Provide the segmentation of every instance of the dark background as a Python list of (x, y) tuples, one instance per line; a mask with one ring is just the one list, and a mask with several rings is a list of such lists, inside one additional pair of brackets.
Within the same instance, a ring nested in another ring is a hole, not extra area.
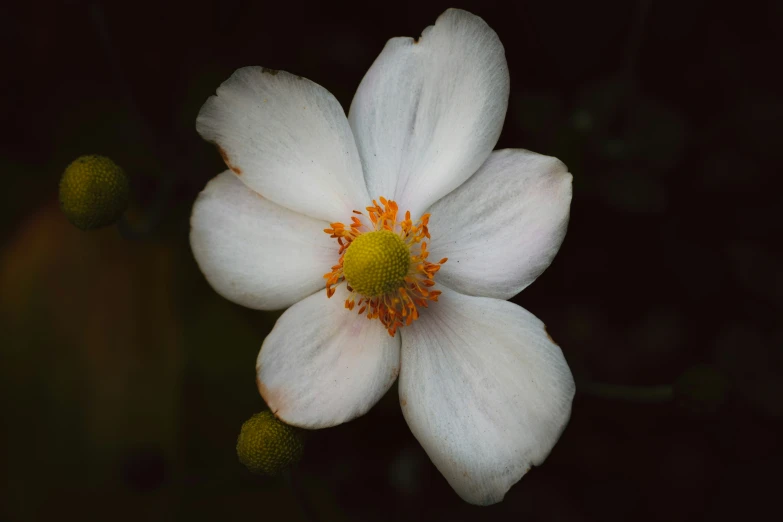
[[(187, 241), (189, 212), (196, 194), (223, 167), (218, 153), (194, 132), (199, 107), (238, 66), (259, 65), (300, 74), (328, 88), (347, 109), (359, 81), (390, 36), (418, 36), (449, 4), (410, 2), (353, 4), (229, 1), (26, 3), (3, 9), (0, 164), (3, 184), (0, 226), (0, 521), (27, 521), (73, 516), (86, 520), (306, 520), (306, 504), (319, 520), (350, 521), (508, 520), (541, 521), (743, 520), (779, 511), (783, 401), (783, 331), (780, 324), (783, 277), (779, 248), (783, 102), (780, 68), (782, 3), (661, 2), (467, 1), (458, 6), (483, 16), (504, 42), (512, 79), (509, 109), (498, 148), (521, 147), (562, 158), (575, 177), (570, 232), (555, 262), (535, 284), (513, 300), (539, 316), (562, 348), (579, 385), (570, 423), (548, 460), (511, 489), (503, 503), (484, 509), (465, 504), (449, 487), (407, 429), (393, 388), (369, 414), (342, 426), (312, 433), (296, 475), (302, 491), (294, 493), (283, 479), (254, 477), (237, 462), (234, 446), (241, 422), (264, 407), (254, 384), (254, 357), (279, 314), (249, 311), (224, 300), (211, 290), (194, 264)], [(134, 189), (129, 232), (113, 227), (88, 234), (72, 228), (57, 209), (57, 183), (64, 168), (79, 155), (108, 155), (128, 172)]]

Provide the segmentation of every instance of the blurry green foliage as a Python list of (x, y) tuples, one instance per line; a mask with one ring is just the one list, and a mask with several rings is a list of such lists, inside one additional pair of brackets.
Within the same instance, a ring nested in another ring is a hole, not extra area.
[(686, 370), (677, 380), (675, 384), (675, 396), (681, 400), (682, 404), (693, 411), (708, 412), (716, 412), (726, 399), (728, 384), (726, 377), (717, 369), (708, 365), (697, 365)]
[[(182, 368), (182, 321), (173, 303), (175, 256), (168, 245), (129, 245), (113, 228), (87, 235), (70, 225), (54, 203), (32, 212), (13, 240), (3, 250), (0, 265), (2, 341), (0, 376), (7, 443), (3, 445), (10, 480), (5, 494), (16, 519), (40, 519), (79, 506), (86, 515), (121, 503), (134, 508), (122, 514), (129, 520), (159, 510), (164, 519), (167, 512), (160, 494), (142, 503), (125, 484), (119, 466), (123, 453), (141, 445), (157, 447), (168, 464), (176, 469)], [(97, 487), (103, 494), (82, 507), (86, 494)]]

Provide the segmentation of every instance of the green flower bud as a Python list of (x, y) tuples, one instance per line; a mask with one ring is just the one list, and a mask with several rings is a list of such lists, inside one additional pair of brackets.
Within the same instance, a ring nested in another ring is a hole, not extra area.
[(78, 158), (67, 167), (61, 179), (59, 189), (59, 197), (61, 209), (72, 224), (82, 230), (90, 230), (113, 224), (120, 218), (128, 206), (129, 198), (129, 183), (124, 171), (109, 158), (96, 155), (86, 155)]
[(288, 425), (276, 418), (271, 411), (267, 410), (260, 413), (255, 414), (243, 424), (237, 442), (237, 454), (239, 459), (251, 472), (268, 475), (277, 475), (300, 460), (304, 449), (304, 430)]

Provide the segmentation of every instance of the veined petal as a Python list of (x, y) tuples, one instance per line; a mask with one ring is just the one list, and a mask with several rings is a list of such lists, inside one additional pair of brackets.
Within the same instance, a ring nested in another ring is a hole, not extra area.
[(470, 503), (485, 505), (499, 502), (505, 494), (531, 467), (542, 463), (558, 439), (569, 418), (575, 387), (571, 373), (559, 347), (549, 338), (542, 322), (524, 309), (507, 301), (466, 296), (445, 288), (438, 304), (429, 308), (418, 321), (402, 330), (402, 366), (399, 383), (400, 399), (404, 416), (413, 433), (436, 466), (459, 495)]
[(248, 188), (230, 172), (226, 171), (211, 180), (196, 200), (191, 218), (190, 244), (197, 263), (212, 287), (225, 298), (247, 307), (267, 310), (284, 308), (324, 287), (323, 274), (339, 260), (338, 252), (333, 243), (323, 231), (328, 223), (294, 212), (269, 201)]
[(464, 294), (508, 299), (529, 285), (549, 266), (559, 249), (567, 231), (572, 191), (572, 177), (563, 163), (554, 158), (519, 149), (507, 149), (493, 152), (481, 168), (465, 183), (431, 207), (429, 226), (432, 236), (429, 249), (435, 256), (450, 258), (438, 274), (439, 281)]
[(257, 360), (257, 382), (259, 390), (270, 409), (283, 421), (296, 426), (314, 429), (335, 426), (364, 414), (383, 396), (399, 375), (399, 336), (390, 337), (380, 321), (372, 321), (344, 308), (343, 304), (349, 294), (342, 284), (331, 299), (327, 299), (325, 291), (314, 294), (291, 307), (280, 317), (271, 333), (265, 339)]
[(202, 107), (197, 119), (197, 130), (206, 140), (216, 143), (228, 167), (251, 188), (277, 204), (307, 215), (332, 222), (342, 219), (354, 209), (364, 208), (368, 199), (356, 146), (343, 109), (331, 93), (311, 81), (285, 72), (256, 67), (246, 67), (237, 70)]
[(439, 17), (434, 26), (426, 27), (418, 41), (406, 37), (392, 38), (386, 45), (363, 79), (352, 102), (349, 116), (361, 157), (368, 189), (372, 197), (393, 195), (394, 200), (416, 217), (437, 200), (457, 187), (479, 168), (495, 146), (504, 121), (509, 95), (509, 75), (503, 47), (495, 32), (480, 18), (465, 11), (449, 9)]

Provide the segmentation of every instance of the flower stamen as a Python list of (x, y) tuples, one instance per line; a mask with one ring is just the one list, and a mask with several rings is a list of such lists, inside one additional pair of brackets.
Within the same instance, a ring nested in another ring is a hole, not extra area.
[(426, 239), (431, 239), (428, 228), (429, 214), (424, 214), (415, 224), (411, 219), (410, 211), (406, 211), (404, 218), (398, 221), (398, 207), (396, 202), (379, 197), (380, 205), (375, 199), (365, 212), (354, 210), (348, 227), (342, 223), (332, 223), (323, 231), (338, 241), (340, 258), (338, 263), (332, 267), (332, 271), (324, 275), (327, 297), (331, 298), (339, 285), (345, 282), (349, 295), (345, 302), (345, 309), (353, 310), (358, 301), (358, 314), (365, 314), (368, 319), (379, 319), (386, 328), (393, 337), (399, 327), (410, 324), (419, 317), (418, 307), (428, 308), (428, 301), (437, 302), (440, 291), (430, 289), (435, 285), (434, 276), (448, 259), (443, 257), (437, 264), (426, 261), (429, 255)]

